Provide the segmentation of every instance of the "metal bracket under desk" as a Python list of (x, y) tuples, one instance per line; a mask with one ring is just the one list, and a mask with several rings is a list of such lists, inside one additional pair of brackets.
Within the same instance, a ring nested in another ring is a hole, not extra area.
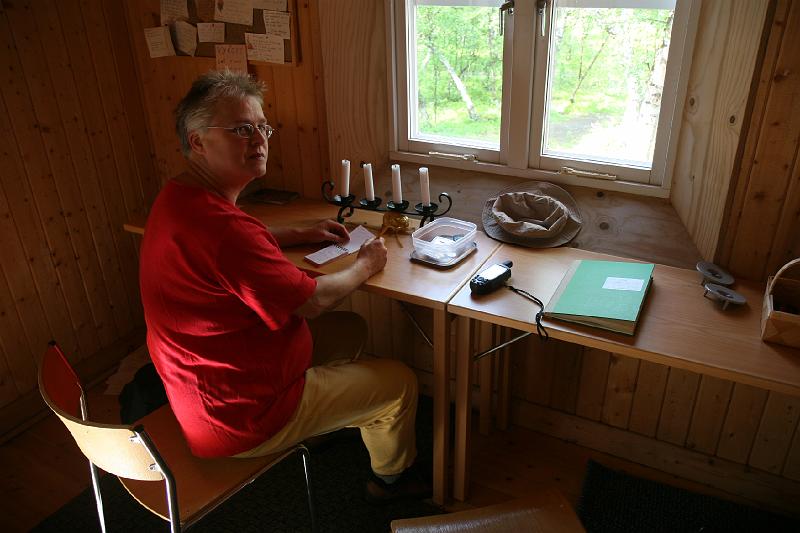
[(433, 349), (433, 343), (432, 341), (421, 327), (414, 317), (408, 309), (405, 303), (398, 301), (400, 307), (410, 320), (412, 324), (417, 331), (423, 338), (428, 345)]
[(472, 355), (473, 362), (477, 361), (488, 355), (514, 343), (532, 334), (532, 332), (527, 332), (520, 335), (501, 344), (479, 353)]

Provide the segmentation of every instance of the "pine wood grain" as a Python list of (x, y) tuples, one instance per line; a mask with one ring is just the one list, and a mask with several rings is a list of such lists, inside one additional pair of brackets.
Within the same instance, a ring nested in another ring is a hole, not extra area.
[(773, 473), (779, 473), (783, 470), (786, 457), (800, 417), (800, 398), (772, 392), (769, 396), (766, 403), (761, 421), (749, 458), (749, 465)]
[(629, 420), (628, 429), (651, 437), (656, 435), (664, 400), (664, 394), (670, 367), (645, 360), (641, 361)]
[(736, 384), (734, 388), (718, 445), (716, 455), (737, 463), (746, 463), (751, 450), (768, 395), (768, 392), (748, 385)]
[(706, 2), (702, 6), (687, 95), (687, 110), (683, 118), (680, 144), (672, 183), (671, 200), (704, 258), (711, 260), (716, 253), (732, 172), (745, 118), (751, 78), (755, 67), (768, 1)]
[(611, 353), (608, 375), (608, 379), (603, 407), (601, 420), (605, 423), (616, 427), (627, 428), (640, 362), (640, 360)]
[(730, 381), (708, 376), (702, 376), (687, 438), (686, 446), (691, 449), (710, 454), (714, 453), (721, 434), (722, 427), (729, 404), (733, 385)]
[(684, 445), (697, 393), (700, 377), (697, 373), (675, 368), (671, 368), (669, 373), (656, 438), (682, 446)]
[[(800, 82), (800, 59), (795, 51), (800, 45), (800, 5), (796, 2), (777, 2), (754, 103), (753, 119), (745, 145), (741, 168), (737, 176), (737, 185), (726, 222), (730, 229), (721, 247), (720, 257), (734, 275), (754, 279), (764, 279), (792, 256), (796, 239), (795, 225), (797, 200), (786, 195), (797, 192), (796, 175), (793, 171), (800, 142), (800, 111), (794, 101)], [(751, 224), (756, 218), (759, 224)]]
[(591, 348), (584, 348), (582, 360), (581, 376), (576, 405), (576, 414), (589, 419), (596, 420), (601, 420), (604, 401), (611, 354), (605, 351)]

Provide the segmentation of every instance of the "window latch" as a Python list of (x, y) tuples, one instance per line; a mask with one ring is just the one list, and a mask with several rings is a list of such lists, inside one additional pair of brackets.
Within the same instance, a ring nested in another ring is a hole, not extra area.
[(499, 27), (500, 35), (503, 35), (504, 31), (504, 19), (506, 12), (510, 15), (513, 15), (514, 11), (514, 0), (510, 0), (503, 3), (499, 8), (500, 13), (499, 20)]
[(545, 13), (547, 8), (548, 2), (547, 0), (539, 0), (537, 9), (540, 26), (540, 33), (543, 38), (545, 35)]
[(449, 159), (456, 159), (460, 160), (477, 162), (479, 160), (475, 154), (457, 154), (440, 152), (434, 151), (429, 151), (428, 155), (436, 157), (444, 158)]

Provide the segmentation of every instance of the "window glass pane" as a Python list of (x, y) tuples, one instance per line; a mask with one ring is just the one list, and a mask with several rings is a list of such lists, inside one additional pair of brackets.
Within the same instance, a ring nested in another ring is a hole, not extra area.
[(495, 7), (416, 5), (415, 12), (412, 52), (415, 61), (410, 86), (410, 128), (412, 138), (441, 143), (494, 148), (499, 148), (501, 117), (503, 67), (503, 40), (499, 28), (499, 10)]
[[(668, 2), (642, 2), (652, 8), (565, 7), (564, 4), (576, 5), (581, 2), (566, 1), (556, 5), (552, 30), (542, 154), (561, 158), (603, 162), (645, 168), (651, 168), (653, 156), (674, 12)], [(596, 1), (583, 4), (601, 5), (610, 2)]]

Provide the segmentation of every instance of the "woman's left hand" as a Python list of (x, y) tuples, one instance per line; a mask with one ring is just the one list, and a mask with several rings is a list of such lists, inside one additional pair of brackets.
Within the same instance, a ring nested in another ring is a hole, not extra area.
[(331, 242), (341, 244), (349, 241), (349, 234), (344, 225), (332, 220), (325, 220), (316, 224), (310, 228), (307, 235), (308, 237), (307, 243)]

